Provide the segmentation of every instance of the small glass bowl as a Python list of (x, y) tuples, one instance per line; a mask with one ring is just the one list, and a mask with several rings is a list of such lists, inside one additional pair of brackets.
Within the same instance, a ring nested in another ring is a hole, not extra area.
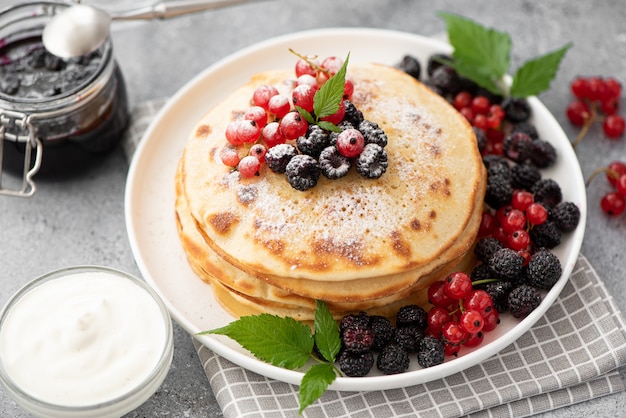
[[(127, 280), (137, 286), (148, 295), (148, 300), (154, 303), (160, 314), (165, 335), (158, 360), (152, 369), (145, 373), (145, 377), (138, 379), (138, 383), (131, 387), (124, 393), (108, 399), (103, 399), (96, 403), (78, 405), (74, 402), (70, 405), (55, 404), (38, 398), (32, 395), (28, 388), (22, 387), (10, 375), (7, 371), (7, 365), (3, 356), (5, 351), (0, 349), (0, 382), (9, 395), (26, 411), (40, 417), (119, 417), (135, 409), (152, 396), (167, 376), (173, 357), (173, 332), (171, 318), (167, 309), (162, 301), (154, 290), (142, 280), (121, 271), (106, 267), (98, 266), (77, 266), (57, 270), (43, 275), (33, 280), (18, 291), (7, 303), (0, 314), (0, 336), (4, 335), (2, 329), (7, 326), (7, 321), (25, 296), (30, 292), (47, 283), (74, 275), (104, 274)], [(142, 296), (137, 297), (143, 299), (143, 293), (139, 292)], [(65, 304), (64, 298), (61, 302)]]

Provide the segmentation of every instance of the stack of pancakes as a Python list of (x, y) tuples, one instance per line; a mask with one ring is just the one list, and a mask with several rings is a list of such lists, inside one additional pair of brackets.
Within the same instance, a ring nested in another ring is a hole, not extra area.
[(284, 174), (276, 174), (263, 165), (258, 176), (246, 180), (221, 162), (220, 155), (229, 146), (224, 134), (227, 123), (244, 116), (256, 87), (270, 83), (287, 95), (293, 87), (293, 72), (280, 71), (258, 74), (200, 120), (187, 143), (176, 172), (176, 213), (180, 238), (190, 264), (199, 277), (212, 285), (212, 291), (223, 307), (236, 317), (249, 314), (270, 313), (306, 321), (314, 319), (315, 299), (324, 300), (337, 318), (349, 312), (361, 311), (388, 316), (405, 304), (425, 304), (427, 285), (456, 270), (468, 270), (473, 262), (472, 247), (481, 221), (486, 175), (473, 131), (465, 119), (442, 98), (402, 71), (383, 65), (370, 64), (349, 66), (348, 74), (355, 86), (352, 101), (368, 120), (375, 122), (387, 133), (388, 170), (379, 180), (364, 179), (352, 168), (347, 176), (337, 180), (321, 178), (316, 186), (304, 192), (291, 188)]

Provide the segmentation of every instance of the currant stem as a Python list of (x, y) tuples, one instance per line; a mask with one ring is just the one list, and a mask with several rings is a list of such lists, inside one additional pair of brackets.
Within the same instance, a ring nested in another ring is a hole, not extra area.
[(594, 170), (585, 183), (585, 186), (588, 187), (593, 179), (598, 175), (603, 173), (607, 173), (610, 178), (617, 179), (619, 178), (619, 173), (607, 167), (602, 167), (595, 170)]
[(308, 56), (301, 54), (297, 52), (291, 48), (289, 48), (289, 51), (312, 66), (316, 71), (324, 73), (328, 75), (329, 74), (329, 70), (325, 69), (313, 62), (317, 57), (317, 55), (312, 56)]

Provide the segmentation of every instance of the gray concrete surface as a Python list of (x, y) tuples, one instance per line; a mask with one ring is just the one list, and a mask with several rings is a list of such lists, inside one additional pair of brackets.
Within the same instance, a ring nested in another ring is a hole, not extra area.
[[(121, 25), (113, 34), (117, 58), (127, 81), (131, 104), (172, 95), (192, 77), (218, 60), (243, 47), (274, 36), (307, 29), (325, 27), (365, 27), (388, 28), (426, 35), (440, 34), (445, 26), (434, 14), (440, 10), (456, 12), (510, 33), (513, 39), (513, 67), (528, 58), (550, 51), (570, 41), (574, 43), (549, 91), (540, 96), (572, 139), (578, 131), (566, 121), (564, 110), (570, 99), (568, 83), (576, 75), (611, 75), (626, 83), (626, 4), (622, 0), (586, 1), (554, 0), (543, 1), (449, 0), (436, 1), (410, 0), (274, 0), (256, 4), (145, 24)], [(76, 264), (102, 264), (139, 274), (127, 239), (124, 218), (124, 190), (128, 164), (121, 150), (117, 150), (99, 166), (82, 177), (58, 182), (40, 182), (37, 195), (29, 199), (0, 197), (0, 305), (25, 282), (47, 271)], [(174, 362), (166, 380), (157, 393), (128, 417), (217, 417), (221, 415), (188, 335), (176, 325)], [(600, 212), (599, 200), (609, 186), (598, 180), (588, 189), (589, 209), (586, 236), (582, 250), (602, 277), (622, 310), (626, 311), (626, 260), (624, 253), (626, 238), (626, 215), (611, 220)], [(615, 159), (626, 159), (626, 140), (608, 141), (596, 127), (576, 150), (585, 175)], [(626, 392), (547, 413), (544, 417), (619, 417), (626, 411)], [(26, 415), (0, 390), (0, 416), (22, 417)], [(115, 8), (135, 2), (114, 1)], [(0, 8), (15, 2), (0, 0)]]

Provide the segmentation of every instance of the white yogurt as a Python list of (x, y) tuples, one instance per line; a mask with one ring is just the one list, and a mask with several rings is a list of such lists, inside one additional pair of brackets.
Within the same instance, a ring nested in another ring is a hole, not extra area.
[(82, 271), (74, 272), (70, 271), (65, 275), (45, 282), (29, 290), (10, 307), (0, 330), (0, 357), (6, 373), (21, 390), (36, 399), (56, 405), (71, 406), (86, 406), (104, 403), (124, 395), (145, 383), (163, 356), (171, 327), (166, 321), (159, 305), (147, 291), (129, 279), (107, 271)]

